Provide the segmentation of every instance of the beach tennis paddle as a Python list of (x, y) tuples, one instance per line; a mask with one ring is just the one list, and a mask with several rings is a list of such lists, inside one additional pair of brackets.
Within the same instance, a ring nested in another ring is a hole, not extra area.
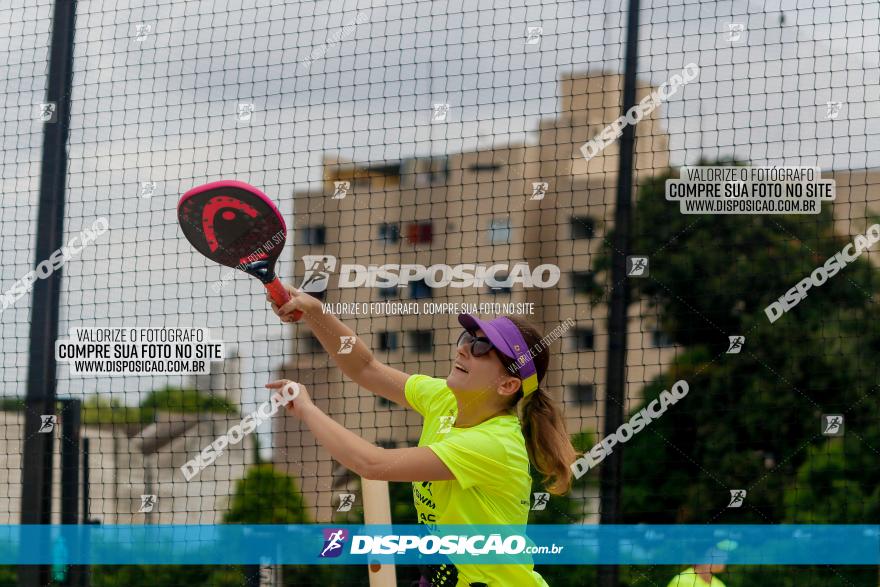
[[(222, 265), (238, 269), (260, 280), (266, 288), (275, 304), (281, 306), (290, 300), (290, 296), (275, 273), (276, 262), (286, 241), (286, 225), (276, 206), (262, 191), (246, 183), (233, 180), (222, 180), (195, 187), (183, 194), (177, 206), (178, 221), (185, 236), (195, 249), (209, 259)], [(293, 315), (294, 320), (299, 320), (303, 312), (295, 311)]]

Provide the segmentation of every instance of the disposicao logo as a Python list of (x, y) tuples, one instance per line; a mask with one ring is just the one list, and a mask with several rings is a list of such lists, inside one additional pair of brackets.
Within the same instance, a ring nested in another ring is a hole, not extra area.
[[(517, 262), (512, 265), (508, 263), (494, 264), (489, 266), (476, 264), (463, 264), (452, 266), (444, 264), (436, 264), (428, 267), (417, 264), (390, 264), (378, 265), (341, 264), (339, 269), (338, 288), (371, 287), (404, 287), (412, 281), (424, 280), (429, 287), (436, 288), (445, 287), (460, 288), (489, 286), (494, 288), (511, 287), (516, 284), (529, 288), (550, 288), (559, 282), (561, 273), (558, 266), (551, 264), (540, 264), (532, 270), (527, 262)], [(305, 268), (301, 289), (306, 292), (321, 292), (327, 289), (331, 275), (337, 266), (337, 259), (330, 255), (307, 255), (302, 258)]]
[(324, 536), (324, 546), (318, 558), (331, 558), (340, 556), (344, 550), (343, 546), (348, 537), (348, 531), (344, 529), (332, 529), (328, 528), (323, 530)]

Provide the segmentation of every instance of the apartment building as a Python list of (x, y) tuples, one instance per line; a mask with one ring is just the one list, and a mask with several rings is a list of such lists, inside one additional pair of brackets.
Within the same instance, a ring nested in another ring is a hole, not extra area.
[[(245, 435), (240, 443), (228, 446), (211, 465), (187, 482), (179, 468), (209, 444), (241, 421), (242, 415), (213, 412), (188, 413), (159, 410), (153, 423), (130, 423), (119, 417), (97, 424), (83, 424), (80, 429), (81, 439), (89, 439), (88, 463), (81, 457), (79, 477), (80, 494), (79, 517), (83, 515), (82, 497), (85, 487), (84, 467), (88, 465), (88, 519), (104, 524), (220, 524), (229, 506), (237, 483), (257, 461), (256, 435)], [(22, 458), (25, 422), (23, 411), (0, 411), (0, 426), (5, 432), (0, 441), (0, 524), (19, 524), (21, 519)], [(189, 387), (224, 398), (234, 405), (239, 405), (241, 363), (233, 351), (224, 363), (212, 363), (212, 375), (192, 376)], [(62, 431), (60, 423), (52, 432), (56, 448), (53, 454), (52, 523), (60, 523), (61, 470), (60, 447)], [(154, 495), (145, 506), (143, 495)]]

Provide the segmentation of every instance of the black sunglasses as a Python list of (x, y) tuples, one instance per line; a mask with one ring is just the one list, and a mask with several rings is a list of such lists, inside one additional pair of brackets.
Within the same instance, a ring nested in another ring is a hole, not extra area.
[(463, 345), (470, 345), (470, 352), (472, 356), (477, 357), (483, 356), (489, 353), (492, 349), (496, 348), (489, 338), (482, 337), (478, 337), (467, 331), (463, 331), (458, 339), (457, 344), (458, 348)]

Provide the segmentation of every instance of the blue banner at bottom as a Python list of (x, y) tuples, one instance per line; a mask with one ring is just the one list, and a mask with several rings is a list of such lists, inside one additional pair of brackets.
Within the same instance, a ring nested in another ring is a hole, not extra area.
[(880, 565), (880, 525), (539, 525), (519, 526), (481, 525), (428, 527), (421, 525), (225, 525), (0, 525), (0, 565), (62, 564), (111, 565), (130, 564), (204, 564), (209, 565), (258, 564), (312, 565), (317, 564), (433, 564), (451, 561), (455, 564), (666, 565), (721, 563), (732, 565)]

